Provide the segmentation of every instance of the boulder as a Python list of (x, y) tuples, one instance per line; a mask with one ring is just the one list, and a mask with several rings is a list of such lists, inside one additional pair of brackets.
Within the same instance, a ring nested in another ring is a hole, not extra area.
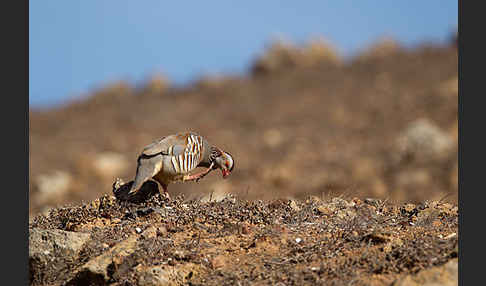
[(44, 204), (51, 201), (55, 201), (64, 195), (69, 191), (70, 186), (72, 182), (72, 177), (68, 172), (62, 171), (57, 170), (47, 174), (43, 174), (38, 176), (34, 179), (38, 192), (36, 197), (40, 204)]
[(458, 285), (458, 260), (454, 259), (441, 266), (439, 266), (423, 270), (418, 273), (414, 275), (407, 275), (400, 278), (392, 285), (401, 286), (413, 286), (417, 285), (428, 286), (449, 286)]
[(110, 180), (118, 174), (122, 173), (128, 168), (129, 164), (127, 160), (124, 155), (118, 153), (112, 152), (104, 152), (96, 154), (93, 160), (93, 167), (98, 176), (105, 178)]
[(42, 276), (42, 273), (46, 273), (55, 269), (59, 272), (66, 267), (66, 261), (74, 261), (78, 259), (78, 256), (83, 246), (90, 238), (90, 234), (82, 233), (78, 233), (59, 230), (49, 230), (33, 228), (29, 230), (29, 269), (31, 281), (36, 277)]
[(397, 160), (400, 161), (407, 159), (416, 162), (431, 162), (443, 160), (449, 156), (454, 147), (454, 142), (447, 132), (444, 131), (428, 119), (422, 118), (411, 123), (399, 136), (396, 141), (396, 150)]
[(97, 285), (104, 285), (110, 279), (109, 268), (115, 268), (121, 264), (124, 258), (135, 252), (137, 245), (137, 235), (133, 235), (125, 240), (117, 244), (97, 257), (93, 258), (83, 265), (72, 280), (67, 284), (72, 285), (83, 285), (88, 282)]

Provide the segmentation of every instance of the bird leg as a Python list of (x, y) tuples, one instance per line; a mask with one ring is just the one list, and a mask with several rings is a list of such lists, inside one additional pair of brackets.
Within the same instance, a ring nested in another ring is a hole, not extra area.
[(191, 175), (187, 174), (189, 175), (184, 176), (183, 181), (190, 181), (194, 180), (197, 182), (211, 172), (213, 168), (214, 164), (213, 162), (206, 170), (200, 173), (195, 174)]
[(161, 183), (161, 184), (163, 191), (163, 196), (170, 200), (170, 196), (168, 192), (168, 186), (165, 184)]
[(212, 169), (208, 169), (200, 173), (189, 175), (189, 174), (185, 176), (183, 180), (186, 181), (194, 181), (195, 179), (196, 183), (198, 181), (208, 174), (211, 170)]

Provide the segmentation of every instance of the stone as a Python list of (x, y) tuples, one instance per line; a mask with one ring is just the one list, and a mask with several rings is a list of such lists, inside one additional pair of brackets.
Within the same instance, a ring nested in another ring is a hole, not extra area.
[(71, 175), (67, 172), (58, 170), (51, 173), (47, 174), (40, 175), (35, 178), (35, 183), (37, 187), (38, 191), (37, 196), (37, 200), (42, 204), (46, 203), (50, 201), (55, 201), (67, 193), (73, 180)]
[(252, 231), (252, 227), (246, 222), (241, 225), (241, 233), (246, 235), (251, 233)]
[(333, 212), (334, 211), (329, 208), (323, 205), (317, 207), (317, 211), (321, 214), (326, 215), (331, 215)]
[(145, 229), (141, 235), (144, 239), (149, 239), (156, 238), (157, 236), (157, 228), (155, 226), (151, 226), (146, 229)]
[(400, 278), (392, 284), (394, 285), (399, 286), (413, 286), (417, 285), (428, 286), (452, 286), (458, 285), (458, 259), (453, 259), (443, 265), (434, 267), (420, 271), (420, 272), (414, 275), (407, 275)]
[(222, 268), (226, 265), (227, 261), (226, 263), (227, 257), (226, 259), (225, 255), (218, 255), (216, 256), (209, 261), (211, 261), (211, 265), (213, 268), (214, 269)]
[(454, 144), (453, 140), (449, 134), (427, 119), (421, 118), (411, 123), (398, 137), (395, 144), (396, 152), (395, 160), (400, 161), (406, 159), (418, 162), (431, 162), (446, 159), (453, 149), (454, 148)]
[(332, 208), (337, 209), (348, 208), (356, 206), (354, 205), (356, 204), (352, 201), (349, 202), (341, 198), (337, 197), (335, 198), (333, 198), (329, 204), (329, 206), (332, 210)]
[(144, 286), (167, 285), (175, 285), (175, 283), (171, 283), (170, 278), (170, 273), (162, 266), (152, 266), (154, 267), (142, 268), (138, 268), (137, 270), (140, 274), (139, 273), (138, 286)]
[(295, 200), (290, 200), (289, 206), (293, 209), (292, 210), (297, 212), (301, 210), (301, 208), (300, 208)]
[(60, 270), (66, 267), (65, 261), (75, 261), (83, 247), (84, 244), (90, 240), (90, 234), (82, 233), (78, 233), (59, 230), (49, 230), (33, 228), (29, 230), (29, 271), (31, 277), (36, 274), (41, 274), (50, 268)]
[(137, 235), (132, 235), (123, 241), (117, 244), (97, 257), (93, 258), (84, 264), (76, 274), (74, 278), (70, 281), (69, 285), (79, 285), (83, 283), (88, 282), (98, 285), (104, 285), (110, 278), (108, 272), (111, 265), (115, 266), (121, 264), (124, 258), (135, 252), (137, 244)]
[(110, 180), (117, 175), (123, 172), (128, 168), (129, 164), (128, 160), (126, 159), (124, 155), (118, 153), (112, 152), (102, 152), (95, 155), (92, 163), (95, 171), (101, 178), (105, 178)]
[(427, 225), (433, 223), (434, 220), (438, 218), (440, 214), (440, 210), (430, 207), (420, 211), (417, 215), (417, 220), (416, 224), (419, 226), (422, 226)]
[(149, 266), (138, 266), (136, 270), (138, 278), (138, 285), (141, 286), (166, 285), (186, 285), (190, 279), (198, 275), (200, 271), (201, 266), (191, 263), (185, 263), (187, 264), (171, 266), (167, 265)]
[(403, 207), (403, 209), (407, 212), (411, 213), (412, 212), (416, 209), (416, 205), (409, 203), (407, 205), (406, 203)]

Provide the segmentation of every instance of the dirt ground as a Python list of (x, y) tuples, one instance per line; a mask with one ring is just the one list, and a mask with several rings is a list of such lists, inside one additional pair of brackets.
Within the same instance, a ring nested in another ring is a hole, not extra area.
[[(30, 265), (31, 285), (78, 285), (89, 282), (93, 285), (344, 285), (411, 285), (410, 281), (424, 270), (450, 262), (458, 262), (458, 208), (453, 204), (436, 201), (428, 201), (417, 205), (411, 204), (396, 205), (385, 201), (369, 199), (327, 198), (310, 197), (302, 201), (280, 199), (269, 201), (249, 201), (229, 196), (220, 201), (185, 200), (182, 195), (172, 200), (156, 195), (141, 205), (117, 201), (112, 195), (106, 195), (88, 204), (54, 209), (47, 215), (39, 215), (32, 219), (28, 229), (56, 230), (89, 234), (89, 238), (77, 256), (69, 257), (53, 250), (42, 262), (31, 254)], [(420, 279), (445, 285), (457, 284), (457, 271), (452, 277), (440, 278), (435, 273)], [(60, 243), (58, 249), (66, 248), (66, 243)], [(123, 245), (123, 251), (115, 252)]]

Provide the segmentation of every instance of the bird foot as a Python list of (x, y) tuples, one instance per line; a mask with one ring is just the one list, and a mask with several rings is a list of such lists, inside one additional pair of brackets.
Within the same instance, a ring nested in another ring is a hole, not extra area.
[(163, 199), (164, 198), (168, 200), (171, 200), (171, 198), (168, 192), (162, 192), (164, 193), (160, 193), (160, 195)]
[(168, 191), (168, 186), (164, 184), (161, 184), (162, 188), (162, 192), (159, 192), (160, 196), (164, 198), (169, 200), (171, 199), (169, 194)]

